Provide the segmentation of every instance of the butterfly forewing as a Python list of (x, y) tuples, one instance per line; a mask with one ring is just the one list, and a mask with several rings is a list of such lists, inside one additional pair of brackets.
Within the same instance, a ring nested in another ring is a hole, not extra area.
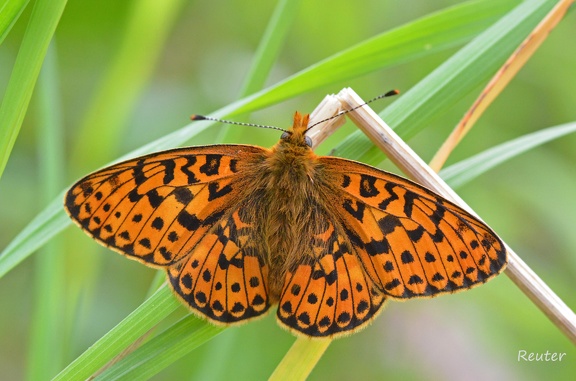
[(262, 152), (261, 148), (249, 146), (223, 146), (216, 150), (205, 147), (178, 149), (150, 155), (120, 163), (96, 172), (80, 180), (68, 191), (65, 201), (66, 208), (71, 217), (91, 236), (105, 245), (133, 258), (151, 265), (167, 266), (178, 261), (189, 252), (218, 220), (231, 204), (235, 203), (238, 191), (230, 182), (240, 167), (239, 158), (244, 155)]
[(421, 186), (395, 175), (375, 169), (359, 163), (336, 158), (322, 157), (322, 162), (330, 169), (336, 173), (340, 183), (340, 197), (333, 202), (340, 213), (355, 251), (368, 275), (386, 295), (397, 298), (405, 298), (436, 295), (469, 288), (485, 282), (500, 272), (506, 264), (506, 252), (502, 242), (487, 226), (462, 209)]

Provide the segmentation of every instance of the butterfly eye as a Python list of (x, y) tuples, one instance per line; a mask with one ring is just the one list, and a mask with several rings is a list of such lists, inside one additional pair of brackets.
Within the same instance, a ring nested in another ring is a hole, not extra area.
[(309, 136), (305, 136), (305, 142), (307, 146), (312, 147), (313, 143), (311, 138)]
[(288, 139), (289, 138), (291, 134), (287, 131), (286, 131), (281, 135), (281, 139), (284, 140)]

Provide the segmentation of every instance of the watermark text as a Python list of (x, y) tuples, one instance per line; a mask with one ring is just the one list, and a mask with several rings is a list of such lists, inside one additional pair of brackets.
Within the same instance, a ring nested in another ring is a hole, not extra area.
[(529, 352), (525, 350), (519, 350), (518, 355), (518, 361), (539, 362), (551, 362), (562, 361), (566, 353), (554, 352), (547, 351), (539, 353), (540, 352)]

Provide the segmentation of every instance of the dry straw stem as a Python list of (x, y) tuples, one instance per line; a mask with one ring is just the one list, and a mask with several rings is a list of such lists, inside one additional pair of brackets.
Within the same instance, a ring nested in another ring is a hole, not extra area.
[[(474, 211), (404, 142), (400, 138), (373, 110), (366, 106), (348, 114), (354, 122), (404, 173), (417, 182), (435, 191), (475, 215)], [(505, 271), (506, 275), (525, 293), (572, 342), (576, 344), (576, 315), (521, 259), (507, 244), (506, 247), (508, 254), (508, 265)], [(348, 88), (341, 91), (338, 95), (346, 108), (352, 108), (365, 103), (352, 89)]]
[(315, 148), (323, 141), (333, 133), (334, 131), (345, 123), (345, 116), (334, 117), (341, 111), (342, 105), (339, 99), (334, 95), (327, 95), (320, 103), (310, 115), (309, 125), (318, 124), (309, 130), (306, 135), (311, 138), (313, 144), (313, 148)]
[(491, 103), (498, 96), (511, 80), (519, 71), (548, 36), (552, 29), (558, 24), (574, 1), (572, 0), (561, 0), (537, 26), (508, 59), (483, 90), (478, 98), (460, 121), (432, 159), (429, 166), (435, 171), (438, 172), (444, 164), (450, 154), (453, 150)]

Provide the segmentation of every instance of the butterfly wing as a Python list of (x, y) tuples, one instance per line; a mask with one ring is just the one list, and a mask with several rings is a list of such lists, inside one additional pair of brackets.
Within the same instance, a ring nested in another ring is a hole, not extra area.
[(506, 251), (502, 242), (489, 227), (461, 208), (419, 185), (403, 178), (356, 162), (337, 158), (321, 157), (321, 162), (339, 184), (333, 204), (340, 216), (354, 250), (369, 277), (386, 296), (397, 298), (428, 297), (470, 288), (486, 282), (504, 269), (507, 259)]
[(227, 324), (241, 321), (264, 314), (270, 307), (268, 291), (268, 275), (269, 267), (265, 260), (265, 252), (264, 237), (260, 236), (256, 227), (253, 213), (249, 213), (245, 205), (240, 205), (236, 210), (219, 220), (214, 229), (203, 236), (186, 259), (168, 269), (169, 280), (176, 294), (188, 305), (214, 322)]
[(352, 249), (348, 239), (341, 231), (338, 224), (330, 220), (328, 216), (319, 216), (329, 222), (315, 221), (326, 227), (325, 231), (313, 238), (311, 252), (290, 271), (286, 275), (283, 289), (280, 298), (277, 314), (279, 322), (294, 332), (314, 337), (331, 337), (350, 333), (363, 327), (376, 316), (384, 301), (384, 294), (379, 291), (363, 269), (358, 257), (352, 254)]
[[(264, 247), (245, 242), (259, 240), (250, 235), (250, 222), (241, 221), (239, 209), (240, 188), (235, 180), (242, 178), (242, 165), (252, 157), (263, 153), (264, 149), (252, 146), (234, 145), (219, 145), (206, 147), (194, 147), (165, 151), (122, 162), (95, 172), (78, 181), (68, 192), (65, 198), (65, 207), (73, 220), (88, 234), (100, 243), (122, 254), (152, 267), (166, 268), (174, 292), (191, 307), (213, 320), (221, 322), (233, 322), (263, 313), (269, 308)], [(242, 285), (242, 292), (235, 292), (237, 283)], [(242, 302), (246, 310), (237, 311)], [(229, 299), (222, 296), (229, 291)]]

